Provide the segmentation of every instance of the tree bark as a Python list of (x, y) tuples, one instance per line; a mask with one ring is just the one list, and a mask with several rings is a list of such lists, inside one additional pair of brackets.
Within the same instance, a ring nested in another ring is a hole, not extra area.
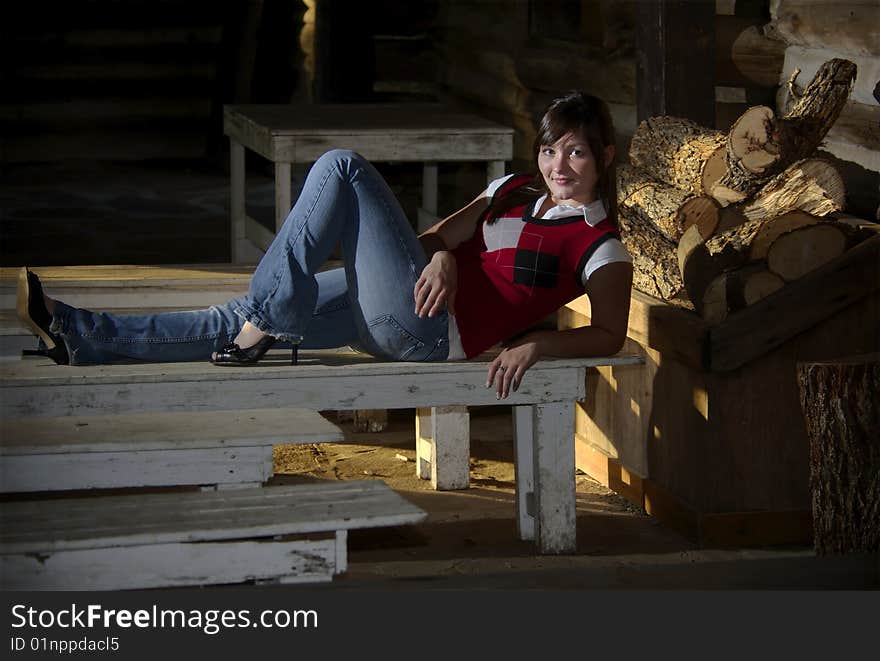
[(847, 60), (835, 58), (825, 62), (788, 113), (781, 118), (776, 118), (772, 109), (764, 106), (749, 108), (734, 124), (729, 133), (727, 144), (727, 171), (712, 188), (712, 195), (723, 205), (744, 200), (757, 190), (762, 183), (794, 162), (808, 157), (816, 150), (840, 114), (850, 94), (856, 75), (856, 65)]
[(640, 123), (632, 137), (629, 153), (631, 163), (655, 179), (693, 195), (701, 195), (709, 192), (713, 184), (725, 173), (725, 163), (726, 135), (720, 131), (704, 127), (690, 120), (667, 116), (659, 116), (647, 119)]
[(618, 169), (618, 193), (619, 207), (624, 207), (639, 218), (643, 223), (653, 225), (668, 241), (677, 242), (688, 227), (696, 224), (704, 237), (711, 236), (718, 222), (718, 204), (709, 196), (695, 196), (680, 189), (651, 178), (646, 172), (630, 166), (622, 165)]
[(634, 287), (645, 293), (678, 306), (693, 309), (686, 292), (680, 275), (676, 255), (676, 246), (662, 235), (653, 225), (645, 222), (628, 208), (619, 208), (618, 215), (622, 242), (633, 257)]
[(797, 369), (801, 405), (810, 442), (810, 476), (815, 550), (821, 555), (851, 552), (880, 552), (880, 406), (877, 394), (880, 390), (880, 353), (835, 362), (821, 363), (799, 363)]

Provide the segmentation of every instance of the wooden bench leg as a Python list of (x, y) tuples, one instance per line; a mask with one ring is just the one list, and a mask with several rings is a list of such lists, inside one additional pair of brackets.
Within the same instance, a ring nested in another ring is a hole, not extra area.
[(347, 530), (340, 530), (335, 532), (335, 566), (333, 570), (333, 574), (340, 574), (347, 571)]
[(513, 429), (514, 451), (517, 532), (521, 540), (535, 540), (535, 507), (533, 449), (533, 406), (515, 406), (512, 411), (513, 417)]
[(505, 172), (505, 161), (500, 160), (498, 161), (491, 161), (487, 162), (487, 183), (490, 183), (496, 179), (504, 176)]
[(534, 441), (533, 454), (535, 490), (535, 535), (540, 553), (573, 553), (576, 549), (576, 496), (574, 430), (574, 402), (547, 403), (533, 406), (532, 420)]
[(236, 139), (230, 138), (230, 189), (231, 193), (230, 206), (231, 226), (230, 230), (231, 250), (231, 263), (243, 263), (244, 257), (241, 242), (246, 241), (245, 227), (246, 209), (245, 149)]
[(469, 487), (469, 473), (470, 439), (469, 416), (467, 407), (460, 406), (418, 408), (416, 415), (416, 475), (422, 479), (430, 479), (435, 490), (448, 490), (465, 489)]

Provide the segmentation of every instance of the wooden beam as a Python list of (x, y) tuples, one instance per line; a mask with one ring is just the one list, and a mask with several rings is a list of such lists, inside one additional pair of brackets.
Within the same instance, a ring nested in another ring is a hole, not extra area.
[(727, 320), (708, 330), (707, 367), (713, 371), (733, 370), (776, 347), (835, 313), (880, 289), (880, 234), (863, 242), (832, 261), (755, 304), (731, 315)]
[(714, 126), (714, 32), (715, 4), (696, 0), (657, 0), (653, 2), (639, 2), (636, 7), (637, 117), (638, 122), (653, 116), (670, 115), (687, 118), (709, 127)]

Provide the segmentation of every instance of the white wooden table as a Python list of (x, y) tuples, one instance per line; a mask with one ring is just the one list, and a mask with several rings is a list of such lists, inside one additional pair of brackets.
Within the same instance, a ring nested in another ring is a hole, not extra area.
[(245, 148), (253, 150), (275, 164), (275, 232), (282, 225), (291, 207), (291, 168), (294, 163), (311, 163), (325, 152), (334, 148), (351, 149), (376, 162), (423, 162), (423, 202), (419, 213), (418, 230), (424, 230), (437, 216), (438, 162), (486, 161), (488, 182), (503, 175), (506, 161), (513, 158), (513, 129), (473, 115), (452, 111), (438, 104), (314, 104), (310, 105), (246, 105), (224, 106), (224, 132), (230, 139), (231, 178), (231, 223), (232, 261), (238, 263), (260, 257), (253, 246), (265, 251), (274, 235), (246, 214)]
[[(534, 539), (541, 553), (570, 553), (576, 549), (575, 496), (574, 404), (585, 397), (586, 369), (601, 365), (636, 365), (645, 362), (641, 355), (619, 355), (597, 358), (540, 360), (529, 370), (518, 391), (505, 400), (497, 400), (494, 389), (485, 388), (488, 355), (472, 361), (440, 363), (382, 362), (362, 354), (332, 351), (302, 351), (298, 366), (290, 366), (285, 352), (270, 352), (258, 367), (218, 368), (204, 362), (99, 366), (70, 368), (57, 366), (46, 360), (10, 361), (0, 364), (0, 415), (12, 419), (29, 417), (216, 410), (228, 408), (233, 401), (238, 408), (305, 408), (315, 410), (341, 410), (411, 408), (431, 409), (434, 448), (420, 455), (430, 457), (439, 469), (445, 459), (466, 469), (470, 437), (456, 420), (462, 407), (512, 404), (515, 414), (517, 524), (521, 539)], [(443, 430), (451, 419), (451, 433)]]

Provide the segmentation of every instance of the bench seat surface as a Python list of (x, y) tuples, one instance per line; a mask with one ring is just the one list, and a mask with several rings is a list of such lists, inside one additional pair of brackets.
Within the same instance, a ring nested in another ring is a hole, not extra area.
[(42, 454), (126, 451), (171, 450), (329, 442), (342, 441), (344, 437), (341, 429), (314, 411), (296, 408), (277, 409), (251, 409), (228, 411), (178, 412), (81, 416), (39, 417), (0, 420), (0, 456), (12, 456), (28, 454)]

